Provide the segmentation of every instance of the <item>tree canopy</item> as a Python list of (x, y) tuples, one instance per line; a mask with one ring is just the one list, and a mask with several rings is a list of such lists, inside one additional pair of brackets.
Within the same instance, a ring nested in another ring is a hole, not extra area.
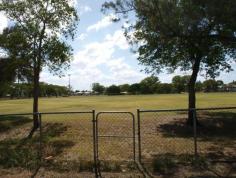
[(93, 92), (97, 92), (99, 94), (103, 94), (105, 90), (105, 87), (101, 85), (98, 83), (94, 83), (93, 82), (92, 87)]
[[(195, 108), (195, 85), (199, 71), (204, 71), (206, 75), (213, 78), (221, 73), (219, 71), (232, 71), (231, 63), (236, 61), (236, 25), (234, 17), (236, 16), (236, 1), (234, 0), (182, 0), (151, 0), (147, 1), (141, 0), (112, 0), (103, 4), (102, 10), (105, 12), (111, 10), (121, 17), (128, 19), (130, 13), (130, 19), (136, 19), (133, 21), (131, 20), (125, 32), (127, 38), (139, 54), (138, 61), (142, 64), (146, 66), (146, 72), (151, 72), (158, 73), (164, 70), (172, 72), (179, 68), (182, 71), (191, 71), (191, 76), (188, 84), (189, 94), (189, 108)], [(192, 122), (193, 114), (189, 112), (189, 121)]]
[[(14, 44), (6, 47), (7, 54), (9, 57), (14, 59), (18, 54), (26, 54), (21, 60), (27, 61), (32, 66), (33, 72), (34, 94), (33, 111), (34, 113), (38, 112), (39, 81), (40, 73), (43, 67), (47, 67), (49, 71), (53, 72), (55, 74), (61, 74), (62, 70), (67, 68), (72, 56), (72, 48), (66, 43), (64, 39), (70, 37), (73, 39), (77, 25), (78, 17), (75, 8), (70, 5), (69, 0), (22, 0), (20, 1), (2, 1), (0, 4), (0, 11), (3, 11), (7, 15), (8, 19), (12, 21), (13, 25), (24, 39), (24, 44), (28, 48), (18, 48)], [(37, 118), (34, 118), (34, 127), (33, 132), (37, 127), (38, 123)], [(13, 54), (11, 49), (17, 50)], [(13, 35), (15, 35), (16, 31), (12, 31)], [(12, 44), (9, 40), (7, 43)]]

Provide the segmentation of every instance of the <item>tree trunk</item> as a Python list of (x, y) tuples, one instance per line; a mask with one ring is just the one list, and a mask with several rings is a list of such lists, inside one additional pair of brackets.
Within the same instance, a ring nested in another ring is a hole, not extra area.
[(39, 128), (39, 120), (37, 112), (38, 114), (38, 105), (39, 89), (39, 70), (38, 65), (37, 67), (35, 63), (34, 68), (34, 74), (33, 91), (33, 125), (32, 129), (29, 134), (28, 137), (31, 138), (36, 130)]
[(197, 59), (196, 59), (194, 64), (193, 65), (192, 74), (190, 78), (188, 86), (189, 98), (188, 109), (189, 109), (188, 113), (188, 117), (187, 124), (189, 125), (193, 125), (194, 113), (195, 112), (191, 109), (195, 109), (196, 107), (196, 102), (195, 89), (195, 85), (200, 66), (200, 58), (199, 58)]
[(35, 51), (34, 60), (34, 83), (33, 96), (34, 94), (33, 103), (33, 127), (28, 137), (31, 138), (36, 130), (39, 128), (39, 124), (38, 111), (38, 107), (39, 89), (39, 75), (41, 70), (42, 48), (43, 40), (46, 27), (46, 22), (44, 22), (43, 27), (43, 28), (41, 31), (39, 41), (38, 50), (39, 51), (35, 52), (36, 48), (35, 47), (36, 39), (35, 37), (34, 48), (34, 53)]

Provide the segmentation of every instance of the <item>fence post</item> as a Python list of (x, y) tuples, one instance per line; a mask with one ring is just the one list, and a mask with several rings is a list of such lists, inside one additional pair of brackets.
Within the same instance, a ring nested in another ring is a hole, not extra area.
[(192, 108), (193, 118), (193, 124), (194, 138), (194, 151), (195, 159), (196, 159), (198, 155), (197, 146), (197, 121), (196, 108), (194, 108), (193, 110)]
[(39, 134), (40, 132), (39, 139), (39, 150), (40, 148), (39, 153), (40, 166), (42, 163), (42, 117), (41, 113), (36, 113), (38, 114), (39, 122)]
[(98, 176), (97, 161), (97, 148), (96, 143), (97, 145), (96, 141), (97, 143), (96, 132), (96, 123), (95, 110), (92, 111), (92, 115), (93, 131), (93, 147), (94, 161), (94, 165), (95, 177), (97, 178)]
[(129, 113), (132, 115), (133, 121), (133, 155), (134, 163), (136, 160), (136, 143), (135, 130), (135, 115), (134, 117), (133, 113)]
[(137, 131), (138, 137), (138, 159), (141, 164), (141, 135), (140, 131), (141, 133), (140, 128), (140, 111), (141, 110), (137, 109), (137, 113), (138, 127), (138, 133)]

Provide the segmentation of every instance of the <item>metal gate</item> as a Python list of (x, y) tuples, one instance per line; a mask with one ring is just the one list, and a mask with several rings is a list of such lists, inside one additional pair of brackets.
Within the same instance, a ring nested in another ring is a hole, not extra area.
[(136, 159), (135, 150), (135, 117), (133, 113), (129, 112), (99, 112), (96, 116), (94, 123), (95, 129), (95, 135), (96, 139), (95, 142), (94, 147), (96, 151), (95, 155), (96, 175), (97, 177), (101, 176), (101, 171), (116, 171), (122, 167), (124, 167), (131, 163), (134, 164)]

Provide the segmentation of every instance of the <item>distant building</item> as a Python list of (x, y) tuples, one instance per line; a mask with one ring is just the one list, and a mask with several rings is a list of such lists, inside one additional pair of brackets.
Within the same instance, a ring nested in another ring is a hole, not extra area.
[(234, 84), (229, 84), (225, 86), (225, 91), (230, 92), (236, 92), (236, 85)]
[(218, 88), (218, 91), (221, 92), (236, 92), (236, 84), (226, 84)]
[(73, 94), (75, 95), (80, 96), (88, 96), (93, 94), (92, 91), (77, 91)]

